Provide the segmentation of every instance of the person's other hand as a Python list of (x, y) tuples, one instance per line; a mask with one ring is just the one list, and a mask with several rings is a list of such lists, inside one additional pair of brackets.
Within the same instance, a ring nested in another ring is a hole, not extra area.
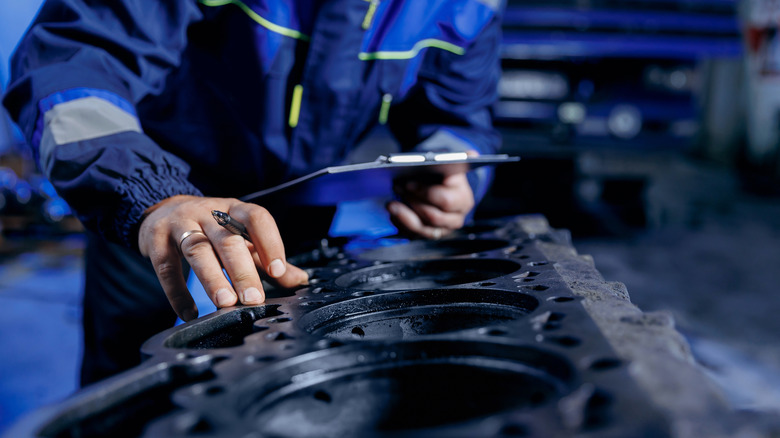
[[(160, 282), (173, 309), (182, 320), (187, 321), (197, 318), (198, 310), (187, 288), (180, 257), (185, 258), (200, 281), (209, 297), (218, 308), (235, 305), (239, 302), (248, 305), (261, 304), (265, 298), (259, 269), (282, 287), (292, 287), (306, 283), (308, 279), (306, 272), (286, 262), (283, 243), (275, 222), (267, 210), (257, 205), (242, 202), (236, 199), (187, 196), (181, 195), (166, 199), (150, 207), (139, 229), (138, 241), (141, 254), (150, 259)], [(242, 236), (234, 234), (217, 223), (211, 214), (212, 210), (223, 211), (246, 226), (252, 242), (247, 242)], [(223, 267), (231, 280), (224, 276)]]
[[(431, 239), (438, 239), (463, 226), (467, 215), (475, 205), (474, 196), (465, 173), (458, 173), (444, 177), (440, 182), (432, 184), (418, 181), (409, 181), (402, 184), (396, 190), (402, 202), (392, 201), (387, 204), (391, 220), (401, 233), (420, 236)], [(470, 151), (469, 155), (474, 156), (477, 152)]]

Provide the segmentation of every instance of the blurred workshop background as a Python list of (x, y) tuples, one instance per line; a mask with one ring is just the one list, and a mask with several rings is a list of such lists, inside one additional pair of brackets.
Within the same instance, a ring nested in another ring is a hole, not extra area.
[[(536, 212), (545, 215), (554, 227), (570, 229), (578, 252), (591, 255), (605, 279), (626, 283), (633, 302), (646, 312), (671, 312), (700, 362), (737, 408), (780, 412), (780, 246), (780, 2), (771, 0), (509, 0), (505, 14), (499, 103), (495, 107), (496, 122), (504, 137), (503, 153), (522, 156), (520, 164), (497, 168), (495, 184), (477, 213), (477, 219)], [(0, 113), (0, 433), (25, 413), (76, 391), (80, 351), (80, 304), (83, 239), (80, 225), (34, 164), (24, 141), (5, 113)], [(41, 1), (0, 0), (0, 89), (8, 85), (8, 58)]]

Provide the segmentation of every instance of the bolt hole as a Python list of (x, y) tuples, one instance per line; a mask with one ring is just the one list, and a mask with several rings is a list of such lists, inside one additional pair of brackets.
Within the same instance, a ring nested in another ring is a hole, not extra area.
[(206, 395), (213, 396), (223, 393), (225, 391), (224, 387), (220, 386), (210, 386), (204, 391)]
[(553, 301), (558, 303), (562, 303), (574, 301), (574, 298), (570, 297), (556, 297), (551, 299), (553, 300)]
[(555, 322), (560, 321), (565, 318), (566, 315), (564, 313), (556, 312), (551, 312), (548, 317), (547, 320), (549, 322)]
[(547, 396), (545, 393), (537, 391), (537, 392), (532, 393), (530, 396), (530, 400), (531, 404), (535, 406), (539, 406), (543, 404), (547, 401)]
[(250, 356), (247, 358), (247, 362), (252, 363), (264, 363), (271, 362), (277, 359), (275, 358), (277, 357), (270, 355), (264, 355), (262, 356)]
[(595, 361), (590, 365), (590, 369), (597, 371), (604, 371), (614, 369), (622, 365), (622, 361), (618, 359), (614, 358), (603, 358)]
[(492, 282), (484, 282), (479, 285), (485, 287), (491, 286), (494, 286), (498, 283)]
[(544, 261), (539, 261), (535, 262), (531, 262), (527, 264), (530, 266), (541, 266), (546, 265), (550, 262)]
[(317, 341), (316, 346), (317, 348), (322, 349), (334, 348), (345, 345), (341, 342), (336, 340), (324, 339), (320, 339), (322, 340)]
[(362, 339), (365, 335), (365, 333), (363, 329), (357, 326), (353, 328), (351, 332), (354, 338)]
[(549, 341), (564, 347), (575, 347), (580, 345), (582, 341), (578, 338), (570, 336), (559, 336), (555, 337), (551, 337), (547, 338)]
[(550, 288), (548, 287), (550, 286), (540, 285), (534, 285), (532, 286), (523, 286), (524, 289), (536, 291), (544, 291)]
[(288, 322), (292, 320), (291, 318), (283, 317), (281, 318), (274, 318), (267, 321), (269, 323), (274, 324)]
[(508, 334), (508, 331), (504, 329), (500, 328), (493, 328), (489, 329), (483, 329), (482, 332), (483, 334), (491, 336), (504, 336)]
[(332, 399), (331, 395), (324, 391), (320, 390), (317, 390), (313, 395), (313, 397), (317, 400), (327, 403), (331, 403)]
[(374, 295), (375, 293), (371, 291), (359, 291), (351, 294), (352, 296), (356, 297), (360, 297)]

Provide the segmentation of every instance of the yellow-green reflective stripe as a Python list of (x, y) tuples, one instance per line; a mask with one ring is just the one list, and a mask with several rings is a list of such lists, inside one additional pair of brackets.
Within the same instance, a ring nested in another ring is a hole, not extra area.
[(304, 41), (309, 41), (310, 37), (296, 30), (283, 27), (269, 21), (258, 14), (245, 4), (238, 0), (198, 0), (203, 4), (210, 7), (223, 6), (229, 4), (234, 4), (240, 8), (256, 22), (271, 31), (285, 36)]
[(384, 94), (382, 98), (382, 103), (380, 109), (379, 119), (379, 123), (383, 125), (387, 123), (388, 118), (389, 114), (390, 105), (392, 101), (392, 94)]
[(293, 92), (291, 105), (288, 123), (291, 128), (295, 128), (298, 123), (300, 112), (302, 94), (303, 90), (303, 86), (299, 84), (294, 87)]
[(362, 24), (362, 29), (367, 30), (370, 26), (372, 21), (378, 5), (378, 0), (370, 0), (370, 3)]
[(375, 60), (406, 59), (414, 58), (423, 48), (432, 47), (442, 49), (458, 55), (462, 55), (465, 53), (465, 49), (451, 43), (436, 39), (427, 39), (417, 42), (409, 51), (390, 51), (368, 52), (362, 52), (358, 54), (359, 59), (364, 61)]

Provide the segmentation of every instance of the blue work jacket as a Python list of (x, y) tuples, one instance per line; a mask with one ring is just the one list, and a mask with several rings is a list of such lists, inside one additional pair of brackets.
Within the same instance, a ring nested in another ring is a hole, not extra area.
[[(163, 1), (117, 0), (102, 2), (79, 0), (47, 0), (13, 57), (11, 84), (3, 102), (26, 134), (43, 171), (88, 227), (112, 241), (135, 247), (137, 229), (144, 210), (167, 197), (179, 194), (238, 197), (341, 162), (376, 124), (386, 124), (404, 150), (445, 148), (452, 150), (474, 149), (483, 154), (496, 152), (500, 141), (491, 124), (491, 109), (499, 76), (499, 0), (169, 0)], [(479, 199), (486, 186), (470, 179)]]

